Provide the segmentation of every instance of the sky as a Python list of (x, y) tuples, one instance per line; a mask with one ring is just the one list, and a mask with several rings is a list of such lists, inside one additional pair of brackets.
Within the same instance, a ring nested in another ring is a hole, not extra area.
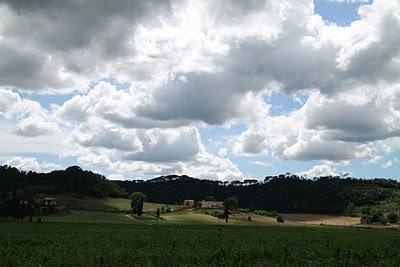
[(28, 171), (46, 172), (74, 165), (100, 173), (111, 179), (147, 179), (161, 175), (184, 174), (204, 179), (225, 180), (262, 179), (266, 176), (290, 172), (309, 178), (330, 175), (352, 176), (362, 178), (381, 177), (399, 179), (400, 163), (400, 22), (400, 0), (220, 0), (216, 1), (164, 0), (133, 1), (129, 0), (10, 1), (0, 0), (0, 162)]

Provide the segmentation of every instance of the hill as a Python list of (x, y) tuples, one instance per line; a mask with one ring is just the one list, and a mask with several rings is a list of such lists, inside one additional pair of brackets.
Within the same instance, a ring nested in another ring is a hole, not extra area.
[(108, 197), (127, 197), (126, 191), (113, 182), (108, 180), (103, 176), (89, 171), (83, 170), (77, 166), (70, 167), (65, 170), (59, 170), (48, 173), (25, 172), (9, 166), (0, 166), (0, 193), (8, 193), (16, 191), (21, 194), (32, 195), (39, 193), (56, 194), (72, 192), (76, 193), (82, 196), (91, 196), (99, 198)]
[[(146, 194), (149, 202), (171, 204), (182, 204), (185, 199), (202, 200), (210, 196), (218, 200), (222, 200), (235, 195), (239, 200), (239, 206), (243, 208), (276, 211), (282, 213), (343, 214), (351, 202), (357, 207), (369, 206), (376, 207), (383, 207), (387, 210), (397, 210), (400, 202), (400, 185), (397, 181), (388, 179), (363, 179), (332, 177), (322, 177), (314, 179), (306, 179), (290, 174), (265, 177), (264, 181), (250, 180), (227, 182), (193, 178), (185, 175), (181, 176), (175, 175), (163, 176), (148, 180), (116, 181), (109, 181), (104, 176), (73, 166), (63, 170), (59, 170), (48, 173), (25, 172), (9, 166), (0, 166), (0, 203), (7, 201), (12, 201), (12, 195), (16, 194), (15, 199), (27, 199), (39, 194), (46, 195), (73, 195), (78, 202), (80, 197), (97, 199), (112, 198), (127, 198), (130, 193), (138, 191)], [(124, 203), (125, 209), (129, 209), (129, 203)], [(102, 201), (92, 200), (98, 205)]]
[(392, 208), (397, 207), (393, 202), (400, 191), (400, 185), (396, 180), (382, 179), (363, 179), (332, 177), (322, 177), (315, 179), (304, 179), (295, 175), (267, 176), (263, 182), (251, 180), (227, 182), (198, 179), (187, 176), (172, 175), (159, 177), (150, 180), (114, 181), (117, 185), (123, 188), (129, 193), (137, 191), (145, 193), (150, 201), (161, 203), (181, 203), (186, 199), (202, 200), (209, 196), (219, 200), (223, 200), (231, 196), (236, 196), (239, 200), (240, 207), (254, 209), (275, 210), (279, 212), (297, 213), (344, 214), (349, 203), (353, 203), (357, 206), (372, 206), (390, 202)]

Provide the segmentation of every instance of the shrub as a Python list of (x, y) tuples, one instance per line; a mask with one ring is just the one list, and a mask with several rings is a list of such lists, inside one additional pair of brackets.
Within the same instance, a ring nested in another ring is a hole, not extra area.
[(165, 213), (170, 213), (171, 212), (171, 208), (168, 204), (165, 208)]
[(371, 222), (371, 216), (368, 214), (363, 214), (361, 218), (361, 224), (370, 224)]
[(355, 209), (356, 208), (353, 202), (351, 202), (347, 205), (346, 210), (346, 215), (353, 217), (355, 214), (354, 215)]
[(254, 214), (262, 216), (270, 216), (270, 217), (274, 216), (274, 214), (270, 212), (263, 210), (256, 210), (255, 209)]
[(372, 223), (377, 222), (381, 222), (382, 217), (384, 217), (382, 211), (381, 211), (377, 209), (373, 209), (372, 211), (371, 209), (371, 221)]
[(399, 219), (399, 215), (398, 214), (394, 212), (390, 212), (387, 216), (388, 221), (391, 223), (397, 223)]
[(262, 216), (266, 216), (267, 212), (264, 210), (256, 210), (255, 209), (254, 214)]
[(362, 215), (370, 215), (370, 208), (368, 207), (363, 207), (362, 210)]
[(385, 217), (381, 217), (380, 222), (384, 225), (386, 225), (388, 223), (388, 219)]
[(285, 218), (281, 215), (278, 215), (277, 218), (277, 222), (280, 223), (284, 223), (285, 222)]

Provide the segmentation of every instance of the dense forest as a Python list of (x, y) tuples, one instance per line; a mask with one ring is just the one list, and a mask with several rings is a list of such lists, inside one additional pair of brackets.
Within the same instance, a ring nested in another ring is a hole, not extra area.
[(136, 191), (145, 193), (150, 201), (164, 203), (182, 203), (184, 199), (201, 200), (209, 196), (222, 200), (233, 195), (238, 198), (240, 207), (254, 209), (275, 210), (281, 212), (341, 214), (349, 203), (353, 203), (357, 206), (372, 205), (389, 198), (400, 188), (400, 184), (394, 180), (382, 179), (365, 180), (361, 179), (333, 177), (322, 177), (315, 179), (304, 179), (295, 175), (287, 174), (276, 176), (267, 176), (263, 182), (256, 180), (249, 180), (228, 182), (196, 179), (186, 176), (164, 176), (150, 180), (116, 181), (117, 184), (124, 188), (129, 193)]
[(25, 172), (9, 166), (0, 166), (0, 199), (11, 198), (14, 193), (22, 197), (35, 195), (39, 193), (56, 194), (67, 192), (72, 192), (85, 196), (91, 196), (100, 198), (107, 197), (126, 197), (133, 192), (142, 192), (147, 195), (148, 201), (169, 204), (181, 203), (186, 199), (201, 200), (211, 196), (219, 201), (235, 195), (239, 200), (239, 206), (243, 208), (273, 210), (280, 212), (340, 214), (350, 202), (358, 206), (372, 205), (390, 198), (400, 191), (400, 183), (394, 180), (384, 179), (362, 179), (331, 177), (323, 177), (312, 179), (306, 179), (290, 174), (266, 177), (263, 181), (254, 180), (234, 181), (230, 182), (207, 180), (175, 175), (158, 177), (150, 180), (110, 181), (103, 176), (92, 172), (83, 170), (79, 167), (73, 166), (66, 169), (45, 173)]
[(21, 195), (30, 195), (38, 193), (57, 194), (67, 192), (74, 192), (84, 196), (91, 196), (100, 198), (107, 197), (126, 197), (127, 195), (126, 191), (111, 181), (107, 180), (104, 176), (88, 171), (83, 170), (77, 166), (70, 167), (65, 170), (59, 170), (48, 173), (25, 172), (9, 166), (0, 166), (0, 191), (3, 195), (12, 192), (17, 192)]

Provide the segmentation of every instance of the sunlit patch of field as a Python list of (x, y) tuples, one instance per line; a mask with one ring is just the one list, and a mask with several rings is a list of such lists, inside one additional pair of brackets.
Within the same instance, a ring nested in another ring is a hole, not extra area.
[[(127, 211), (131, 210), (131, 200), (124, 198), (109, 198), (111, 197), (103, 198), (85, 197), (81, 197), (76, 194), (62, 194), (58, 195), (49, 195), (52, 197), (56, 197), (58, 204), (63, 205), (68, 209), (75, 209), (103, 211), (110, 211), (114, 212), (119, 211)], [(161, 204), (157, 203), (145, 202), (144, 205), (144, 212), (156, 212), (157, 208), (168, 207), (173, 211), (181, 209), (183, 205), (173, 205)], [(44, 197), (43, 195), (39, 197)]]
[(285, 219), (286, 218), (287, 223), (297, 223), (311, 225), (318, 225), (322, 224), (327, 225), (346, 226), (350, 226), (360, 224), (360, 218), (356, 217), (341, 216), (335, 215), (331, 215), (309, 214), (284, 214)]
[[(167, 210), (168, 206), (169, 213), (161, 213), (162, 223), (172, 223), (213, 224), (218, 224), (225, 223), (223, 219), (218, 219), (214, 213), (223, 213), (223, 210), (198, 210), (194, 209), (189, 211), (183, 210), (181, 205), (171, 205), (147, 202), (144, 203), (144, 214), (140, 219), (122, 214), (118, 214), (118, 212), (128, 212), (131, 208), (129, 199), (119, 198), (108, 198), (100, 199), (88, 197), (84, 198), (66, 194), (55, 196), (60, 203), (64, 203), (68, 209), (64, 212), (48, 216), (47, 220), (57, 222), (79, 222), (138, 223), (142, 223), (147, 220), (154, 220), (157, 208)], [(350, 217), (334, 215), (304, 214), (283, 214), (286, 219), (285, 224), (308, 225), (324, 225), (347, 226), (359, 225), (360, 221), (359, 217)], [(277, 224), (275, 217), (271, 217), (242, 212), (236, 213), (230, 216), (229, 224), (244, 225), (264, 225)]]
[[(240, 213), (241, 214), (235, 215), (235, 217), (244, 221), (248, 221), (248, 223), (257, 224), (275, 224), (277, 223), (276, 218), (272, 217), (263, 216), (254, 214)], [(249, 223), (248, 218), (250, 215), (251, 220)]]
[(217, 224), (221, 223), (222, 220), (217, 218), (210, 215), (198, 213), (186, 212), (182, 212), (184, 213), (173, 213), (165, 214), (161, 217), (167, 222), (180, 223), (197, 223), (204, 224), (202, 223), (209, 224)]
[[(161, 209), (163, 206), (164, 208), (168, 207), (172, 210), (170, 211), (175, 211), (181, 209), (182, 207), (182, 205), (172, 205), (156, 203), (149, 202), (145, 202), (144, 205), (144, 211), (147, 212), (156, 212), (157, 208)], [(129, 201), (129, 206), (130, 204), (130, 199)]]
[[(209, 214), (195, 212), (189, 211), (182, 211), (180, 212), (170, 213), (162, 215), (162, 219), (167, 223), (198, 224), (226, 224), (225, 220), (216, 217)], [(253, 222), (254, 221), (248, 221), (248, 215), (240, 213), (238, 214), (234, 214), (229, 216), (228, 224), (233, 225), (242, 225), (257, 224), (258, 220)]]

